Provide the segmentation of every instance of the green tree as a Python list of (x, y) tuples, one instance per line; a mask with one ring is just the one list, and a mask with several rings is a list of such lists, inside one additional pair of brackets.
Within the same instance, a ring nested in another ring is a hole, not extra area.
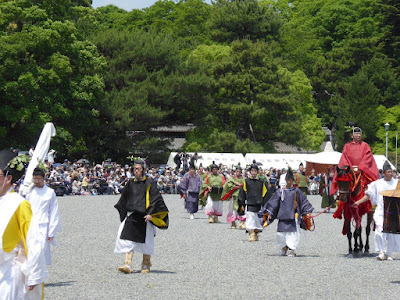
[(279, 36), (279, 31), (282, 23), (280, 18), (276, 12), (268, 6), (259, 4), (257, 0), (219, 0), (214, 3), (209, 25), (211, 32), (211, 36), (213, 40), (222, 43), (228, 43), (237, 40), (245, 39), (256, 40), (276, 40)]
[[(202, 127), (216, 128), (222, 131), (234, 132), (239, 140), (249, 140), (267, 147), (270, 142), (280, 140), (293, 144), (300, 145), (310, 149), (317, 149), (321, 143), (324, 137), (320, 121), (316, 116), (316, 111), (311, 94), (311, 86), (303, 72), (299, 71), (293, 73), (281, 66), (282, 61), (275, 56), (273, 45), (262, 42), (253, 42), (246, 40), (232, 42), (231, 47), (225, 46), (200, 46), (189, 55), (189, 61), (197, 61), (206, 67), (213, 80), (213, 91), (211, 104), (213, 115), (208, 116)], [(235, 148), (231, 145), (230, 152)], [(210, 136), (211, 132), (203, 130), (207, 132)], [(199, 143), (204, 145), (204, 141)]]
[[(105, 101), (108, 111), (104, 113), (118, 136), (120, 150), (125, 152), (134, 151), (139, 154), (149, 148), (141, 145), (149, 145), (146, 141), (154, 141), (156, 134), (151, 128), (162, 125), (192, 122), (196, 123), (205, 115), (207, 103), (209, 99), (209, 78), (194, 65), (184, 63), (179, 51), (179, 44), (169, 35), (140, 31), (131, 32), (112, 29), (98, 34), (92, 37), (99, 50), (107, 58), (108, 66), (105, 78), (107, 96)], [(125, 131), (131, 131), (135, 133), (134, 139), (126, 140)]]
[(7, 1), (0, 4), (0, 98), (2, 105), (0, 113), (0, 125), (1, 147), (12, 145), (23, 148), (35, 143), (44, 123), (50, 121), (54, 123), (57, 129), (58, 133), (53, 145), (63, 154), (74, 156), (72, 149), (83, 139), (87, 128), (98, 125), (97, 120), (98, 113), (97, 104), (103, 98), (104, 81), (98, 74), (105, 68), (105, 60), (98, 55), (96, 47), (88, 41), (80, 37), (76, 28), (71, 21), (55, 21), (49, 18), (44, 5), (54, 3), (45, 1), (41, 4), (42, 8), (31, 5), (29, 1)]

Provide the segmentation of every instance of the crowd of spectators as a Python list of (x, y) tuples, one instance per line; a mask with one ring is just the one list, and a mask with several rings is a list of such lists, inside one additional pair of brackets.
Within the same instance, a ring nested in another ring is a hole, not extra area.
[[(46, 183), (55, 190), (58, 196), (65, 195), (107, 195), (120, 194), (126, 183), (133, 175), (132, 165), (122, 165), (112, 162), (105, 161), (100, 164), (90, 163), (86, 161), (76, 161), (72, 162), (66, 159), (63, 163), (48, 163), (48, 171), (46, 174)], [(173, 168), (166, 165), (147, 169), (146, 175), (156, 181), (160, 193), (177, 194), (177, 187), (186, 170), (182, 168)], [(274, 190), (279, 186), (279, 182), (281, 175), (285, 173), (285, 169), (279, 170), (272, 168), (264, 171), (261, 166), (259, 175), (266, 183), (266, 185)], [(316, 175), (312, 174), (309, 178), (310, 190), (312, 192), (319, 189), (320, 175)], [(220, 171), (227, 179), (233, 175), (235, 168), (230, 168), (220, 164)], [(201, 166), (198, 171), (201, 174), (207, 173), (207, 169)], [(244, 176), (248, 176), (249, 171), (243, 170)]]

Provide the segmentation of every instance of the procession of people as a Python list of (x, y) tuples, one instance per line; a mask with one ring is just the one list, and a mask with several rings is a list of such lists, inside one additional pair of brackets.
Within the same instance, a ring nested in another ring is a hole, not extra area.
[[(226, 222), (231, 228), (244, 230), (248, 235), (248, 242), (258, 242), (262, 232), (276, 220), (278, 253), (283, 256), (295, 257), (301, 238), (301, 229), (312, 231), (314, 225), (313, 207), (307, 197), (310, 193), (310, 183), (315, 181), (315, 174), (306, 175), (302, 163), (296, 171), (288, 168), (279, 173), (272, 169), (264, 172), (256, 161), (243, 168), (239, 163), (229, 171), (214, 162), (209, 166), (196, 168), (197, 158), (187, 161), (184, 155), (180, 156), (179, 163), (183, 160), (185, 172), (175, 185), (191, 221), (197, 219), (197, 213), (206, 214), (209, 225), (198, 226), (216, 226), (211, 224), (225, 223), (222, 219), (225, 205), (229, 207)], [(44, 282), (48, 276), (47, 265), (51, 265), (50, 245), (57, 245), (55, 236), (62, 229), (55, 191), (46, 185), (47, 170), (38, 166), (32, 171), (33, 182), (23, 196), (16, 193), (17, 183), (24, 175), (26, 164), (15, 151), (3, 150), (0, 155), (0, 295), (6, 295), (4, 299), (42, 299)], [(323, 213), (328, 213), (339, 204), (332, 217), (350, 220), (360, 218), (372, 210), (375, 223), (375, 249), (378, 261), (393, 260), (392, 254), (400, 251), (400, 226), (399, 221), (400, 181), (393, 176), (393, 169), (387, 160), (384, 164), (381, 178), (369, 147), (362, 139), (362, 130), (356, 126), (352, 134), (353, 140), (346, 145), (337, 168), (347, 168), (362, 186), (363, 196), (354, 200), (351, 196), (335, 199), (336, 194), (343, 194), (339, 184), (340, 174), (330, 170), (320, 176)], [(152, 265), (151, 257), (155, 252), (155, 238), (157, 229), (167, 229), (169, 225), (169, 211), (154, 176), (155, 171), (148, 168), (144, 160), (136, 159), (128, 169), (129, 175), (120, 191), (119, 201), (114, 205), (119, 214), (120, 223), (115, 242), (114, 253), (124, 255), (124, 263), (117, 268), (119, 272), (130, 274), (136, 272), (132, 261), (135, 251), (143, 256), (140, 273), (149, 273)]]

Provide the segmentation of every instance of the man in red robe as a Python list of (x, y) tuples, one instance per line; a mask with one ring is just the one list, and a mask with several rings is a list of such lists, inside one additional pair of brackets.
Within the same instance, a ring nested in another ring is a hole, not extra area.
[[(379, 179), (379, 172), (371, 150), (368, 144), (362, 141), (362, 130), (358, 127), (354, 127), (352, 137), (353, 141), (346, 143), (343, 149), (342, 155), (338, 165), (340, 167), (347, 166), (352, 167), (356, 174), (361, 174), (362, 189), (366, 189), (370, 182)], [(335, 218), (341, 218), (343, 209), (345, 210), (345, 217), (347, 220), (347, 209), (343, 207), (343, 203), (340, 200), (339, 206), (334, 215)], [(365, 205), (359, 208), (359, 216), (370, 212), (371, 205), (370, 201), (363, 203)], [(338, 188), (336, 180), (336, 173), (333, 181), (330, 195), (336, 194)]]

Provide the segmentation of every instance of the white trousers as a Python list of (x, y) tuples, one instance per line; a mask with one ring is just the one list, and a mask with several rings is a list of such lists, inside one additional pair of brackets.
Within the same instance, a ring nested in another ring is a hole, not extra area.
[(388, 256), (392, 256), (390, 255), (394, 252), (400, 252), (400, 234), (398, 234), (386, 233), (386, 235), (388, 243), (388, 250), (387, 252)]
[(246, 214), (246, 230), (257, 230), (262, 231), (263, 229), (263, 228), (257, 213), (253, 212), (246, 211), (245, 216)]
[(222, 216), (223, 212), (223, 201), (215, 201), (210, 197), (212, 196), (208, 196), (206, 205), (205, 210), (206, 215), (211, 216), (215, 215), (216, 216)]
[(154, 239), (156, 232), (156, 228), (151, 222), (147, 222), (146, 227), (146, 234), (145, 243), (138, 243), (133, 241), (121, 239), (120, 238), (121, 233), (124, 227), (126, 218), (119, 227), (115, 246), (114, 253), (128, 253), (132, 251), (148, 255), (154, 255)]
[(374, 239), (375, 245), (375, 251), (378, 252), (386, 252), (386, 243), (387, 237), (386, 233), (383, 232), (383, 226), (381, 225), (376, 224), (375, 231)]
[(277, 232), (277, 238), (278, 248), (282, 248), (286, 246), (292, 250), (296, 250), (298, 247), (300, 239), (300, 228), (297, 219), (296, 220), (296, 231), (294, 232)]

